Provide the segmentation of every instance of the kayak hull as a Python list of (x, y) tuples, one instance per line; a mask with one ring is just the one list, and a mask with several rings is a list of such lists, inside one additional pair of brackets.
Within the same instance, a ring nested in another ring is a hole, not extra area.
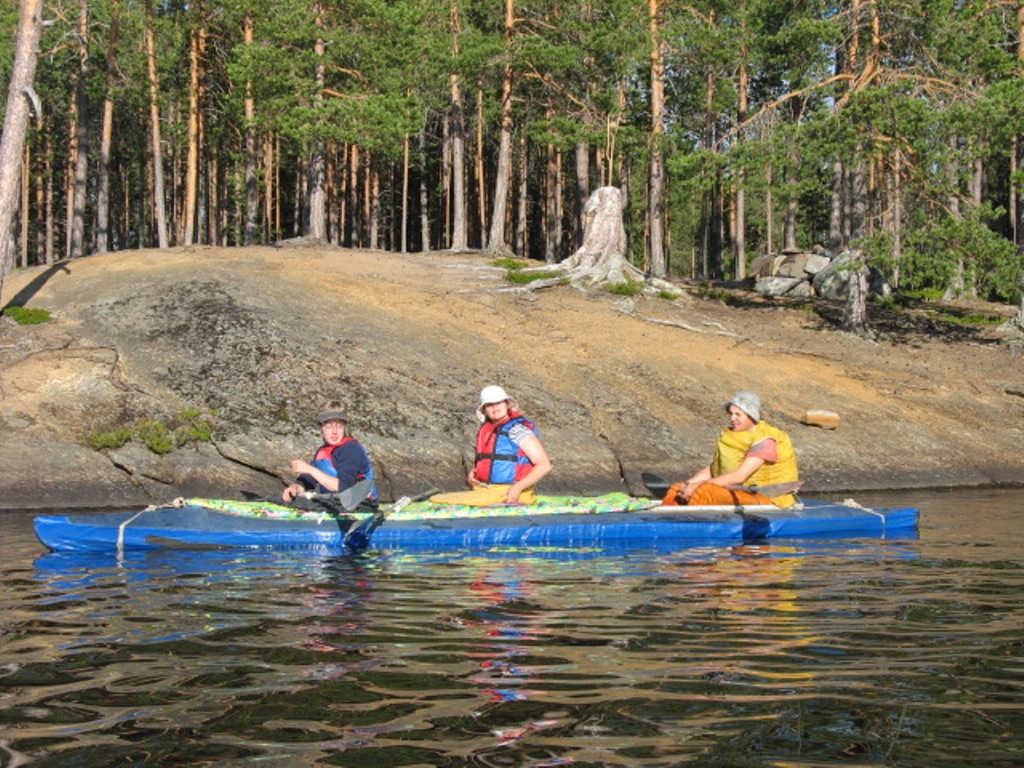
[(105, 513), (37, 516), (34, 521), (36, 535), (45, 546), (54, 551), (102, 551), (173, 548), (189, 549), (255, 547), (316, 547), (341, 548), (345, 533), (353, 523), (353, 518), (327, 516), (284, 519), (246, 517), (198, 506), (162, 507), (141, 512), (109, 512)]
[[(918, 509), (872, 509), (835, 503), (807, 501), (793, 508), (758, 507), (736, 508), (651, 507), (655, 502), (634, 499), (628, 511), (606, 503), (589, 507), (578, 499), (571, 505), (555, 509), (529, 507), (475, 510), (474, 515), (429, 513), (418, 504), (384, 520), (372, 533), (372, 547), (389, 550), (485, 549), (504, 547), (645, 548), (718, 542), (743, 542), (785, 538), (904, 538), (917, 535)], [(263, 514), (251, 516), (208, 506), (241, 507), (243, 503), (200, 501), (188, 504), (131, 512), (37, 516), (35, 531), (42, 544), (55, 551), (121, 551), (130, 549), (309, 548), (343, 551), (346, 531), (367, 521), (365, 514), (332, 516), (327, 514), (277, 517), (278, 505), (262, 506)]]
[(575, 547), (644, 548), (676, 543), (682, 545), (711, 542), (746, 541), (786, 538), (902, 537), (917, 532), (918, 510), (911, 508), (864, 511), (834, 504), (807, 502), (798, 509), (707, 509), (683, 507), (593, 515), (582, 514), (566, 515), (523, 514), (511, 526), (507, 519), (491, 518), (419, 521), (413, 520), (388, 521), (373, 534), (373, 547), (380, 549), (440, 548), (477, 549), (500, 547)]

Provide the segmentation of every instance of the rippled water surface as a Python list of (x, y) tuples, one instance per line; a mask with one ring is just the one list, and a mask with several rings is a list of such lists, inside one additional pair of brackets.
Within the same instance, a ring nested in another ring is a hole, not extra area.
[(302, 553), (160, 552), (117, 558), (46, 553), (33, 537), (30, 514), (0, 513), (5, 555), (0, 564), (0, 765), (67, 766), (558, 766), (1015, 766), (1024, 764), (1024, 565), (1018, 519), (1024, 512), (1024, 490), (907, 493), (895, 498), (858, 496), (859, 502), (921, 508), (920, 537), (909, 540), (797, 541), (652, 553), (520, 552), (369, 553), (357, 558), (324, 558)]

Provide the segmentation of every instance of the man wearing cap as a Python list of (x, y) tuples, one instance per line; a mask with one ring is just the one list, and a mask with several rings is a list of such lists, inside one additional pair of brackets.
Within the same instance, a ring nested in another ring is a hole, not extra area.
[(685, 481), (671, 486), (663, 501), (665, 505), (719, 506), (758, 505), (793, 506), (796, 502), (796, 496), (790, 492), (771, 497), (759, 492), (736, 488), (743, 485), (763, 487), (795, 484), (799, 478), (796, 456), (789, 437), (785, 432), (760, 420), (761, 401), (753, 391), (740, 391), (725, 406), (730, 425), (720, 435), (713, 461)]
[(437, 503), (488, 506), (500, 504), (532, 504), (536, 499), (533, 487), (550, 472), (552, 465), (533, 423), (519, 412), (517, 404), (501, 386), (491, 385), (481, 389), (477, 418), (482, 423), (477, 436), (474, 466), (468, 474), (467, 481), (474, 490), (434, 495), (430, 500)]
[[(292, 502), (296, 496), (306, 491), (315, 491), (319, 493), (334, 493), (348, 489), (366, 478), (374, 479), (373, 467), (366, 450), (358, 440), (348, 434), (348, 420), (339, 402), (331, 401), (318, 415), (323, 444), (316, 453), (312, 463), (301, 460), (292, 460), (289, 467), (300, 475), (282, 491), (282, 500)], [(375, 484), (366, 500), (372, 503), (376, 502), (377, 491)]]

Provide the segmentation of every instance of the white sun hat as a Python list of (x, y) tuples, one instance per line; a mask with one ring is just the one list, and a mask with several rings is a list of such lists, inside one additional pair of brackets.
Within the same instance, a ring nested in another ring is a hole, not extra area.
[(495, 385), (490, 385), (483, 388), (480, 393), (480, 404), (477, 410), (478, 419), (482, 422), (486, 420), (484, 413), (484, 407), (491, 404), (508, 401), (510, 409), (518, 410), (517, 402), (508, 395), (506, 391), (501, 386)]

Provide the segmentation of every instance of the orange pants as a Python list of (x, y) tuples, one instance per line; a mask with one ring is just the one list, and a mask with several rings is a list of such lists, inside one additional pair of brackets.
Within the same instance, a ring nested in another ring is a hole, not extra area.
[(760, 493), (731, 489), (709, 482), (702, 483), (695, 489), (688, 502), (681, 499), (679, 495), (686, 483), (680, 482), (672, 485), (663, 500), (663, 505), (670, 506), (681, 505), (702, 506), (770, 505), (774, 503), (767, 497)]

